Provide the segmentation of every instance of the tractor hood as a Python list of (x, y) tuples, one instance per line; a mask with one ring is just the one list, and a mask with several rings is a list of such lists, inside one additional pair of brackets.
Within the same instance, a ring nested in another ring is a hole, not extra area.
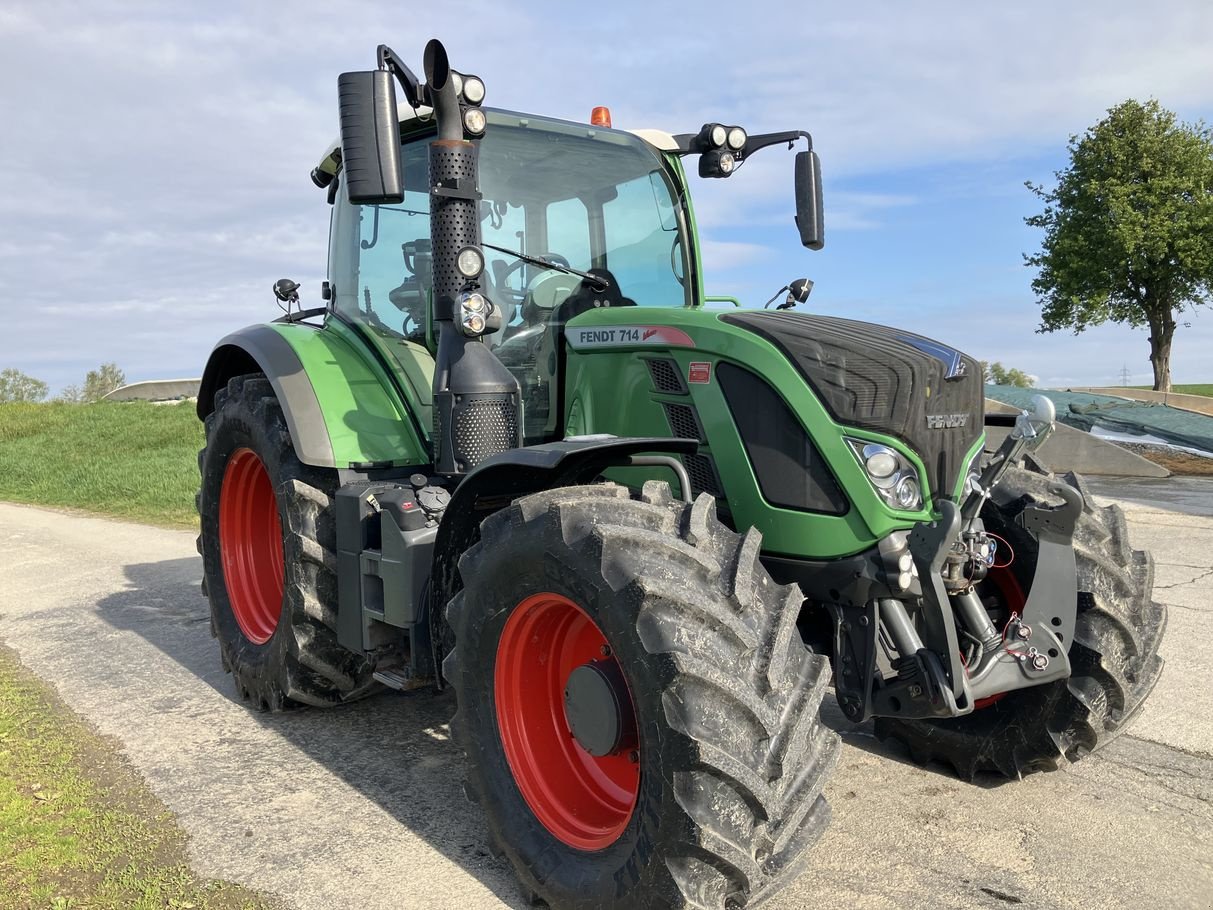
[(983, 384), (979, 362), (946, 345), (908, 331), (853, 320), (784, 312), (748, 312), (721, 316), (724, 322), (752, 331), (779, 349), (794, 365), (838, 424), (894, 435), (915, 450), (925, 463), (934, 495), (951, 495), (964, 465), (962, 461), (983, 432)]

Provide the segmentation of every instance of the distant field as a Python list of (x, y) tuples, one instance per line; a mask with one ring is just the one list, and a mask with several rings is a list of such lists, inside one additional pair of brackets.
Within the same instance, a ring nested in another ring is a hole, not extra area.
[[(1181, 384), (1173, 385), (1172, 390), (1175, 393), (1200, 395), (1213, 397), (1213, 383), (1201, 383), (1197, 384)], [(1151, 390), (1151, 385), (1129, 387), (1136, 389)]]
[(0, 404), (0, 500), (73, 508), (171, 527), (196, 526), (194, 496), (198, 486), (197, 453), (203, 443), (203, 430), (192, 403), (157, 405), (142, 402), (85, 404)]

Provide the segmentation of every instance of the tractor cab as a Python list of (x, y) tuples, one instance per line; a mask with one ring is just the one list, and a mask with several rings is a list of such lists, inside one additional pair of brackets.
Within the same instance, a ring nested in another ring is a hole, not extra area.
[[(483, 342), (509, 370), (521, 386), (525, 443), (551, 440), (558, 430), (557, 400), (560, 335), (565, 322), (589, 306), (686, 307), (698, 301), (687, 233), (690, 217), (671, 162), (643, 139), (627, 132), (490, 109), (478, 157), (480, 185), (479, 219), (485, 265), (474, 286), (496, 311), (499, 326), (483, 335)], [(402, 200), (398, 203), (353, 205), (337, 180), (331, 231), (329, 280), (333, 314), (358, 326), (385, 354), (409, 369), (432, 373), (438, 342), (432, 312), (433, 261), (428, 154), (434, 131), (407, 108), (401, 127)], [(611, 293), (576, 295), (589, 273), (606, 275)]]

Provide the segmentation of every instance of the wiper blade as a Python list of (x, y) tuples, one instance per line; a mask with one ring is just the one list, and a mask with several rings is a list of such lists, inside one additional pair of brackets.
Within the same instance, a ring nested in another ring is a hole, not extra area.
[(597, 291), (604, 291), (610, 286), (610, 282), (604, 277), (563, 265), (539, 256), (535, 256), (488, 243), (482, 242), (481, 246), (510, 255), (531, 264), (557, 270), (563, 273), (575, 275), (591, 282)]

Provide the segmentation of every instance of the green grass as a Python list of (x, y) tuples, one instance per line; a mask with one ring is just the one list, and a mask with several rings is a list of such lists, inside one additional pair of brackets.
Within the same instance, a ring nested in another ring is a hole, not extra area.
[[(1213, 383), (1200, 383), (1196, 384), (1177, 384), (1172, 386), (1172, 392), (1176, 393), (1198, 395), (1213, 397)], [(1153, 387), (1147, 385), (1145, 386), (1135, 386), (1130, 388), (1149, 390)]]
[(49, 688), (21, 666), (11, 652), (0, 647), (0, 910), (190, 910), (266, 910), (276, 905), (238, 886), (201, 879), (187, 865), (184, 834), (164, 807), (117, 752), (64, 706)]
[(203, 430), (192, 403), (158, 405), (142, 402), (116, 403), (103, 402), (89, 405), (0, 403), (0, 499), (49, 506), (62, 506), (171, 527), (196, 526), (194, 496), (198, 486), (197, 453), (203, 443)]

